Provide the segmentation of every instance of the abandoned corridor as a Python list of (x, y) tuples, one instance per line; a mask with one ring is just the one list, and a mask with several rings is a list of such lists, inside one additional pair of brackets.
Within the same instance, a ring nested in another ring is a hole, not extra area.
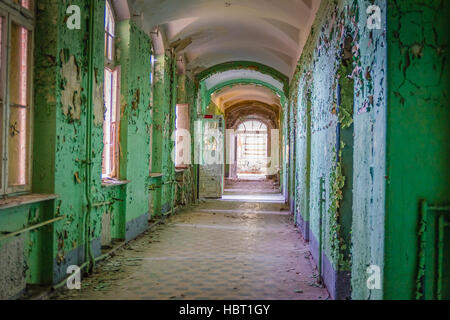
[(437, 0), (0, 0), (0, 289), (0, 299), (17, 299), (64, 287), (78, 269), (82, 275), (82, 292), (62, 291), (60, 298), (222, 299), (227, 298), (249, 299), (412, 300), (450, 299), (450, 125), (450, 65), (449, 48), (450, 0)]

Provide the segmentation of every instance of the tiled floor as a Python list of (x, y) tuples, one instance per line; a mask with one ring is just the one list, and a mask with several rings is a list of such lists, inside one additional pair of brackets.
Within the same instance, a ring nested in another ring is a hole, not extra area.
[(97, 274), (82, 281), (82, 291), (62, 291), (55, 299), (141, 299), (158, 300), (162, 299), (217, 300), (229, 299), (234, 300), (273, 299), (281, 300), (328, 299), (327, 290), (318, 287), (310, 262), (308, 248), (302, 241), (300, 235), (293, 226), (290, 215), (281, 203), (253, 203), (222, 201), (206, 201), (190, 210), (169, 219), (166, 224), (152, 231), (133, 242), (126, 248), (118, 252), (115, 257), (98, 266)]

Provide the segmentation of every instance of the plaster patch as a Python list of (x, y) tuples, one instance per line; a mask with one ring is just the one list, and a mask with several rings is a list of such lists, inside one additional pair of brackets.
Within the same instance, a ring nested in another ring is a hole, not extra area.
[(98, 83), (96, 80), (94, 91), (95, 89), (94, 96), (94, 125), (97, 126), (102, 126), (103, 124), (105, 110), (104, 101), (104, 94), (103, 83)]
[(80, 70), (78, 65), (74, 56), (71, 56), (68, 61), (65, 61), (64, 54), (61, 54), (61, 60), (63, 63), (61, 70), (62, 78), (64, 82), (64, 88), (61, 93), (62, 97), (62, 107), (64, 115), (69, 117), (74, 120), (79, 120), (81, 113), (81, 83)]

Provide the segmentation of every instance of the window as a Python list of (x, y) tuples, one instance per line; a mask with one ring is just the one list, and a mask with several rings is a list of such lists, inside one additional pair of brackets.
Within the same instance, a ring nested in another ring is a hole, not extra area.
[(114, 13), (110, 4), (109, 1), (106, 1), (105, 12), (105, 57), (108, 62), (112, 62), (114, 61), (115, 51), (115, 22)]
[(157, 60), (156, 60), (154, 55), (152, 54), (150, 57), (151, 66), (150, 81), (151, 90), (150, 95), (150, 106), (153, 106), (154, 104), (154, 91), (155, 73), (155, 64)]
[(251, 174), (262, 175), (267, 174), (268, 144), (268, 126), (262, 122), (253, 120), (243, 122), (238, 128), (237, 135), (237, 169), (238, 177)]
[(104, 145), (102, 171), (102, 178), (119, 178), (119, 127), (120, 117), (118, 105), (118, 97), (120, 90), (120, 69), (115, 64), (115, 46), (114, 39), (115, 21), (113, 12), (109, 2), (107, 0), (105, 11), (105, 59), (104, 82), (104, 95), (105, 111), (103, 127), (104, 141)]
[[(2, 195), (30, 191), (31, 187), (30, 179), (31, 175), (31, 123), (32, 100), (31, 95), (32, 59), (32, 18), (27, 18), (20, 13), (20, 8), (16, 9), (10, 6), (0, 5), (0, 12), (0, 138), (2, 157), (2, 164), (0, 168), (1, 191)], [(31, 1), (13, 1), (27, 9), (31, 9)]]
[(13, 0), (14, 3), (21, 6), (22, 7), (28, 10), (30, 10), (32, 8), (32, 4), (33, 4), (32, 0)]
[(189, 115), (189, 105), (184, 104), (176, 105), (176, 126), (175, 130), (176, 134), (175, 151), (175, 167), (181, 169), (186, 169), (191, 162), (191, 144), (190, 135), (189, 128), (190, 130)]
[(266, 134), (268, 130), (266, 125), (263, 123), (259, 121), (246, 121), (239, 126), (238, 131), (238, 132), (243, 133), (247, 133)]

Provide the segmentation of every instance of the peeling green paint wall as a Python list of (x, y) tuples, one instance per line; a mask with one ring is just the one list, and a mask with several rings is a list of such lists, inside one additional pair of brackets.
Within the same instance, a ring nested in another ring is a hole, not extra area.
[[(329, 288), (335, 298), (348, 298), (350, 291), (350, 274), (351, 270), (352, 297), (358, 299), (378, 299), (383, 296), (380, 290), (369, 292), (366, 285), (367, 278), (366, 267), (373, 264), (383, 267), (384, 203), (385, 168), (384, 153), (385, 148), (386, 78), (386, 42), (384, 30), (368, 30), (366, 8), (372, 4), (378, 5), (382, 10), (382, 16), (386, 17), (385, 1), (344, 1), (322, 2), (312, 32), (301, 57), (291, 87), (291, 105), (295, 113), (290, 116), (291, 126), (297, 127), (295, 160), (297, 182), (295, 195), (298, 220), (304, 232), (310, 231), (311, 246), (316, 262), (320, 260), (319, 254), (321, 242), (323, 247), (322, 272)], [(346, 36), (353, 38), (349, 57), (355, 81), (354, 114), (354, 167), (353, 192), (359, 195), (353, 202), (353, 217), (343, 217), (344, 212), (340, 207), (345, 178), (338, 169), (337, 156), (342, 140), (337, 137), (339, 118), (336, 111), (338, 78)], [(309, 164), (308, 140), (310, 136), (306, 127), (311, 122), (311, 158)], [(325, 190), (321, 193), (321, 179), (323, 179)], [(309, 119), (309, 103), (311, 107), (311, 120)], [(348, 247), (352, 248), (350, 257)], [(310, 178), (306, 175), (310, 169)], [(310, 184), (305, 184), (310, 179)]]
[(153, 148), (152, 171), (163, 175), (160, 189), (161, 197), (161, 213), (165, 214), (171, 210), (173, 205), (172, 197), (174, 176), (173, 163), (171, 153), (173, 145), (172, 136), (172, 128), (171, 124), (173, 115), (171, 103), (172, 86), (171, 79), (171, 59), (167, 56), (158, 56), (155, 67), (154, 104), (154, 112), (153, 139), (154, 137)]
[[(175, 182), (175, 172), (171, 158), (173, 143), (170, 138), (174, 129), (177, 77), (173, 78), (170, 57), (158, 57), (154, 79), (154, 105), (150, 102), (152, 69), (151, 60), (152, 46), (150, 37), (129, 20), (117, 22), (116, 53), (117, 64), (120, 68), (120, 179), (129, 181), (122, 185), (102, 185), (103, 122), (104, 113), (103, 90), (104, 64), (104, 0), (94, 0), (93, 66), (92, 70), (94, 81), (91, 91), (88, 81), (89, 69), (89, 15), (91, 1), (60, 1), (40, 0), (37, 6), (35, 66), (34, 154), (33, 159), (33, 193), (59, 194), (57, 200), (22, 206), (0, 211), (0, 231), (14, 231), (55, 217), (66, 216), (64, 220), (38, 230), (24, 234), (24, 271), (29, 284), (55, 284), (67, 277), (66, 270), (69, 265), (81, 265), (87, 261), (85, 220), (87, 216), (86, 183), (86, 166), (92, 165), (92, 179), (89, 192), (92, 197), (93, 207), (88, 225), (89, 246), (94, 257), (101, 255), (101, 239), (105, 230), (109, 230), (111, 239), (130, 240), (144, 231), (150, 218), (161, 214), (162, 206), (171, 209), (174, 202)], [(177, 198), (181, 206), (194, 202), (193, 191), (196, 171), (185, 172), (183, 181), (177, 185), (187, 200)], [(66, 9), (71, 4), (81, 7), (81, 30), (69, 30), (66, 25)], [(92, 164), (86, 162), (88, 99), (90, 91), (93, 97), (92, 122)], [(182, 95), (177, 101), (195, 106), (195, 84), (189, 79), (184, 77)], [(150, 177), (150, 161), (152, 155), (152, 171), (164, 173), (162, 192), (151, 191), (155, 179)], [(0, 247), (11, 243), (6, 241)], [(106, 220), (111, 226), (104, 225)]]
[[(82, 9), (82, 30), (69, 30), (65, 24), (66, 12), (66, 4), (43, 0), (38, 3), (35, 58), (36, 71), (35, 78), (35, 129), (34, 142), (36, 146), (44, 146), (46, 153), (40, 148), (34, 148), (33, 192), (58, 193), (59, 197), (48, 217), (67, 215), (67, 219), (55, 224), (53, 232), (53, 242), (47, 245), (53, 245), (53, 261), (51, 265), (40, 266), (47, 270), (53, 270), (52, 282), (56, 282), (65, 277), (67, 265), (84, 262), (84, 250), (78, 250), (86, 244), (83, 229), (86, 206), (85, 199), (85, 172), (87, 107), (88, 91), (88, 23), (89, 1), (71, 1)], [(103, 44), (104, 38), (103, 27), (104, 1), (95, 1), (95, 20), (100, 23), (95, 24), (94, 49), (95, 55), (93, 69), (95, 73), (94, 112), (94, 125), (92, 135), (94, 149), (92, 151), (93, 170), (92, 193), (95, 200), (101, 199), (102, 120), (97, 118), (103, 114)], [(100, 238), (101, 212), (95, 210), (91, 218), (91, 239)]]
[(149, 191), (148, 187), (149, 181), (151, 151), (150, 147), (151, 127), (152, 123), (151, 114), (152, 107), (150, 103), (151, 87), (150, 79), (152, 70), (151, 63), (151, 39), (133, 23), (127, 20), (118, 24), (117, 58), (121, 69), (121, 84), (120, 112), (121, 116), (120, 129), (120, 179), (131, 181), (126, 187), (127, 197), (125, 206), (126, 218), (127, 223), (143, 215), (147, 215), (149, 210), (148, 203)]

